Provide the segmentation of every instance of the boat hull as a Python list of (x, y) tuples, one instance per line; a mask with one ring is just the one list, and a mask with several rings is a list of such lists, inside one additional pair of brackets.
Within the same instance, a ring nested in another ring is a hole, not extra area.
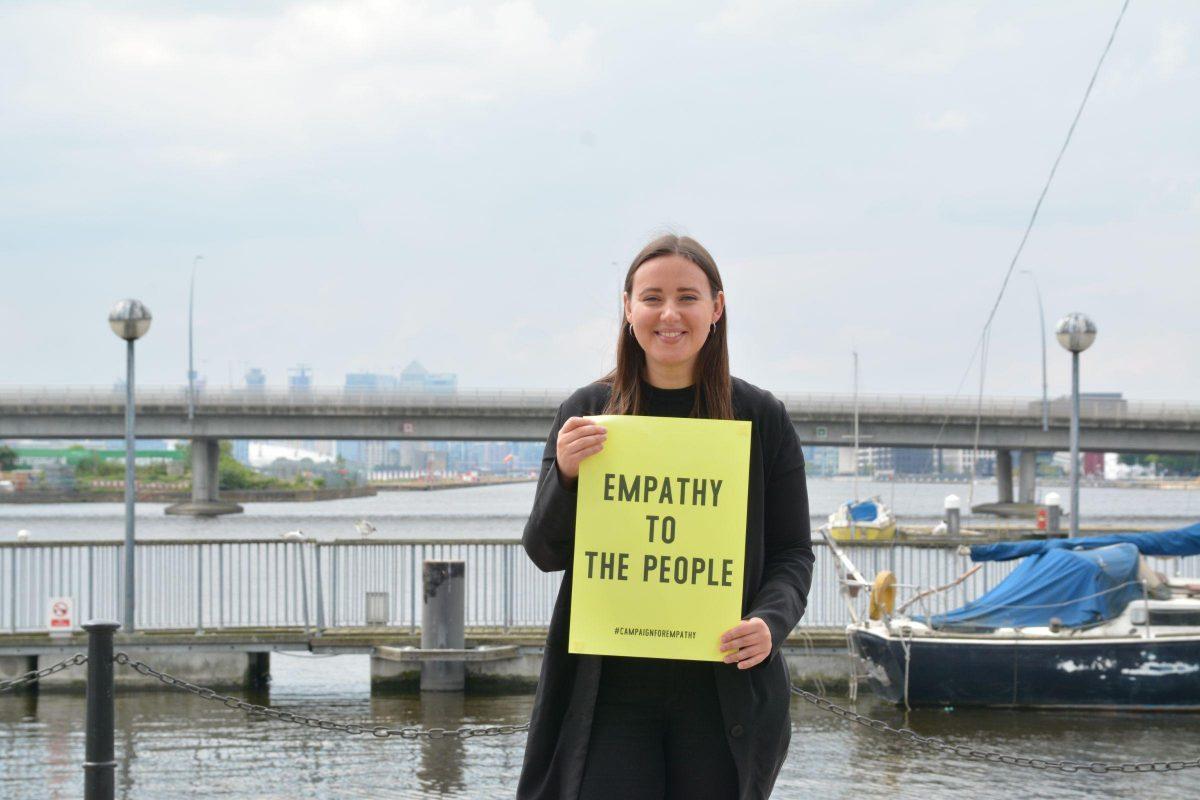
[(895, 539), (896, 527), (895, 523), (891, 523), (881, 526), (861, 523), (853, 527), (847, 526), (830, 526), (829, 531), (830, 536), (837, 542), (881, 541)]
[[(1152, 639), (988, 640), (947, 637), (906, 639), (910, 652), (907, 681), (908, 704), (915, 706), (971, 706), (1178, 710), (1200, 711), (1200, 636), (1193, 638)], [(850, 641), (874, 693), (894, 703), (905, 702), (905, 652), (900, 640), (856, 627), (850, 631)]]

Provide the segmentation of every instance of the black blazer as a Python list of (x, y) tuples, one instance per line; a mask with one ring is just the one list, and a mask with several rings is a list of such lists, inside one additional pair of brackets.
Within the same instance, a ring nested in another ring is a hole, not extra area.
[[(739, 671), (735, 664), (712, 664), (728, 741), (738, 773), (740, 800), (768, 798), (786, 755), (790, 738), (790, 677), (779, 648), (803, 615), (812, 577), (813, 560), (803, 456), (797, 436), (783, 404), (770, 393), (734, 377), (732, 388), (735, 418), (752, 422), (742, 617), (761, 617), (772, 631), (772, 656), (754, 668)], [(555, 465), (557, 434), (568, 417), (602, 414), (611, 387), (597, 382), (577, 390), (560, 406), (547, 442), (534, 504), (523, 535), (523, 545), (533, 562), (544, 571), (566, 571), (552, 615), (517, 795), (518, 800), (557, 800), (577, 797), (584, 767), (600, 671), (600, 656), (572, 655), (567, 652), (577, 494), (561, 485)]]

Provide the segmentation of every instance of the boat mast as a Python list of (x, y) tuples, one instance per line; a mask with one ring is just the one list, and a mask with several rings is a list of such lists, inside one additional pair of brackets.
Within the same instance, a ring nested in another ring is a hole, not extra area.
[(855, 458), (853, 477), (853, 496), (856, 503), (859, 499), (858, 490), (860, 433), (859, 424), (859, 414), (858, 383), (859, 375), (857, 350), (852, 351), (854, 371), (853, 378), (853, 397), (854, 401), (853, 420), (853, 443)]

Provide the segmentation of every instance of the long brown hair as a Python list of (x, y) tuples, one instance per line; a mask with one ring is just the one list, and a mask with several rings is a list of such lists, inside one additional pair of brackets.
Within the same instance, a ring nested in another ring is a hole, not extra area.
[[(690, 416), (715, 419), (734, 419), (726, 330), (728, 304), (699, 351), (694, 367), (695, 398)], [(625, 323), (623, 314), (617, 346), (615, 368), (599, 381), (611, 385), (611, 392), (603, 414), (643, 414), (646, 402), (640, 379), (645, 378), (645, 352)], [(714, 259), (702, 245), (692, 238), (666, 234), (648, 243), (633, 260), (625, 277), (624, 291), (632, 295), (634, 275), (640, 266), (653, 259), (669, 255), (681, 256), (700, 268), (708, 279), (711, 296), (715, 299), (723, 284)]]

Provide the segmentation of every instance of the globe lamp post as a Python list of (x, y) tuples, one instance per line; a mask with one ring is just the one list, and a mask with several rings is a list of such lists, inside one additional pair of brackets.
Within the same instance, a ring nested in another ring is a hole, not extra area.
[(135, 375), (134, 342), (148, 331), (152, 319), (150, 311), (139, 300), (128, 299), (117, 302), (109, 313), (109, 324), (115, 334), (127, 342), (127, 367), (125, 423), (125, 544), (124, 548), (125, 578), (124, 628), (127, 633), (132, 633), (134, 626), (135, 578), (134, 532), (135, 480), (135, 445), (134, 426), (135, 422), (134, 379)]
[(1080, 462), (1079, 453), (1080, 423), (1080, 407), (1079, 374), (1080, 354), (1093, 344), (1097, 332), (1096, 327), (1092, 320), (1082, 313), (1073, 312), (1060, 320), (1056, 327), (1056, 337), (1061, 345), (1072, 353), (1072, 411), (1070, 431), (1071, 495), (1070, 522), (1070, 538), (1078, 537), (1080, 516), (1079, 495)]

